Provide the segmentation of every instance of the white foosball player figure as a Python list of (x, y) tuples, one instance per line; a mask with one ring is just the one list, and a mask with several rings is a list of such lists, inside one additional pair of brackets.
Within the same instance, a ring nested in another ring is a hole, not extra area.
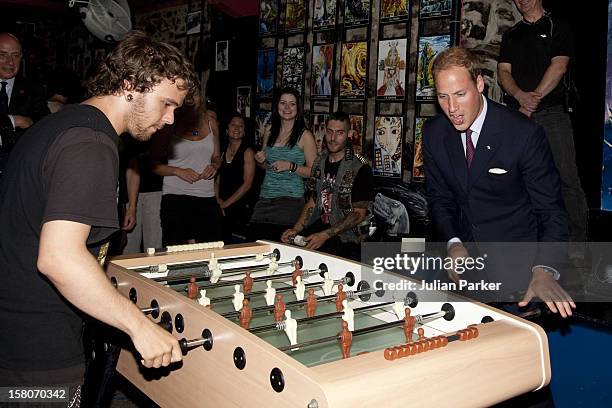
[(303, 282), (301, 277), (297, 275), (295, 288), (294, 292), (298, 301), (300, 301), (304, 300), (305, 289), (305, 285)]
[(354, 331), (354, 313), (353, 309), (349, 306), (348, 307), (348, 302), (346, 299), (342, 301), (343, 311), (342, 320), (346, 321), (348, 324), (348, 328), (350, 332)]
[(206, 297), (206, 289), (200, 289), (200, 298), (198, 299), (198, 303), (203, 306), (205, 307), (209, 305), (210, 305), (211, 301), (210, 298)]
[(329, 273), (330, 272), (325, 272), (324, 275), (324, 279), (322, 287), (325, 296), (333, 295), (332, 294), (332, 290), (334, 285), (334, 281), (330, 278)]
[(211, 252), (210, 257), (208, 264), (209, 270), (211, 270), (211, 271), (217, 268), (218, 264), (218, 260), (215, 257), (214, 253), (212, 253)]
[(291, 310), (286, 310), (285, 313), (286, 320), (285, 321), (285, 328), (284, 330), (287, 335), (291, 345), (297, 344), (297, 320), (291, 317)]
[(276, 296), (276, 289), (272, 287), (272, 281), (267, 279), (266, 284), (267, 286), (265, 296), (266, 304), (269, 306), (275, 305), (274, 304)]
[(234, 284), (235, 292), (233, 295), (233, 299), (232, 301), (235, 311), (239, 311), (241, 310), (243, 305), (244, 295), (240, 290), (240, 285), (236, 284), (235, 286)]
[(403, 301), (395, 301), (393, 306), (393, 310), (397, 316), (399, 320), (403, 320), (405, 316), (405, 307), (406, 307)]
[(269, 276), (274, 274), (278, 269), (278, 263), (277, 263), (275, 258), (272, 258), (268, 266), (267, 271), (266, 271)]
[(218, 265), (217, 265), (215, 269), (212, 269), (212, 274), (210, 280), (211, 283), (216, 284), (219, 280), (222, 274), (222, 271)]
[(256, 262), (263, 261), (264, 257), (264, 254), (262, 253), (257, 253), (255, 257)]

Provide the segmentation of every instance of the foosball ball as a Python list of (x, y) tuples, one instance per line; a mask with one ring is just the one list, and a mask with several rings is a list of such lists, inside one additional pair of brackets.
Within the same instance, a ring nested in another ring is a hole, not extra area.
[(450, 293), (430, 301), (410, 291), (402, 299), (384, 300), (382, 293), (362, 278), (362, 264), (344, 259), (279, 243), (260, 241), (255, 243), (223, 246), (212, 243), (168, 248), (165, 252), (113, 259), (106, 273), (118, 290), (179, 339), (185, 357), (181, 363), (158, 369), (143, 368), (132, 351), (122, 350), (116, 370), (159, 405), (165, 407), (364, 407), (378, 405), (439, 407), (488, 406), (543, 387), (549, 383), (551, 374), (546, 334), (539, 326), (483, 304), (468, 301)]

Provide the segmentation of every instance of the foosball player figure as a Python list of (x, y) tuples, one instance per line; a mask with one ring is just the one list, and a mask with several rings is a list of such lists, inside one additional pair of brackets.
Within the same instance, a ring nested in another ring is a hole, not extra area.
[(308, 292), (306, 309), (306, 313), (307, 317), (314, 317), (316, 312), (317, 302), (318, 304), (313, 288), (309, 288)]
[(352, 341), (352, 334), (348, 328), (348, 322), (342, 320), (342, 330), (339, 335), (340, 335), (340, 340), (341, 348), (343, 359), (348, 359), (350, 356), (350, 352)]
[(196, 279), (194, 276), (190, 277), (190, 281), (188, 287), (188, 295), (189, 299), (194, 300), (198, 298), (199, 291), (198, 287), (196, 283)]
[(244, 278), (243, 279), (243, 292), (245, 295), (249, 294), (252, 289), (253, 285), (253, 278), (249, 275), (251, 275), (251, 271), (247, 271)]
[(404, 330), (407, 344), (408, 342), (409, 344), (412, 340), (412, 336), (416, 322), (415, 318), (411, 316), (411, 309), (406, 307), (405, 311), (404, 324)]
[(297, 277), (300, 276), (303, 280), (303, 272), (300, 268), (299, 264), (297, 262), (295, 265), (295, 268), (292, 274), (292, 280), (293, 286), (295, 286), (297, 282)]
[(286, 307), (284, 303), (282, 298), (282, 294), (277, 294), (276, 299), (276, 301), (274, 307), (274, 318), (275, 322), (279, 322), (283, 320), (284, 320), (285, 316)]
[(424, 329), (421, 327), (417, 329), (418, 339), (419, 343), (422, 345), (423, 349), (423, 351), (428, 351), (429, 349), (429, 344), (424, 334)]
[(343, 286), (342, 284), (338, 284), (338, 290), (335, 296), (336, 309), (338, 313), (339, 312), (343, 310), (342, 301), (348, 298), (346, 294), (343, 290)]
[(249, 306), (249, 300), (244, 298), (243, 302), (243, 306), (240, 313), (240, 323), (241, 327), (248, 330), (252, 316), (252, 311), (250, 307)]

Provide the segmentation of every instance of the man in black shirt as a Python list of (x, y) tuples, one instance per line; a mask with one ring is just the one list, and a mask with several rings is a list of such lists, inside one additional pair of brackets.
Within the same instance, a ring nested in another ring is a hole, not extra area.
[(313, 165), (310, 183), (311, 196), (305, 205), (299, 218), (293, 228), (286, 230), (282, 235), (281, 240), (286, 243), (294, 240), (298, 233), (304, 236), (305, 248), (315, 249), (354, 259), (359, 259), (361, 242), (365, 236), (359, 227), (366, 217), (370, 204), (374, 199), (372, 171), (364, 158), (354, 153), (351, 145), (348, 141), (350, 126), (349, 116), (343, 112), (335, 112), (327, 119), (325, 139), (328, 150), (320, 152)]
[(20, 139), (13, 149), (0, 190), (0, 328), (0, 386), (62, 386), (70, 388), (70, 406), (78, 406), (85, 362), (82, 334), (82, 317), (88, 315), (125, 332), (130, 336), (146, 367), (159, 367), (182, 360), (177, 340), (145, 316), (139, 309), (112, 286), (93, 255), (100, 246), (119, 226), (117, 213), (118, 135), (126, 132), (140, 140), (148, 140), (155, 131), (173, 122), (175, 108), (192, 100), (198, 89), (198, 82), (191, 65), (176, 48), (150, 39), (142, 32), (128, 35), (108, 56), (89, 85), (90, 98), (79, 105), (70, 106), (36, 123)]
[[(576, 165), (574, 141), (570, 118), (565, 111), (565, 88), (563, 80), (573, 54), (573, 41), (570, 28), (566, 23), (551, 16), (543, 9), (542, 0), (515, 0), (516, 5), (524, 19), (504, 34), (498, 64), (498, 78), (500, 84), (507, 94), (506, 103), (531, 118), (543, 127), (552, 150), (554, 160), (561, 177), (563, 198), (570, 218), (570, 240), (576, 242), (586, 242), (587, 203), (580, 182)], [(571, 256), (579, 261), (585, 255), (577, 249)]]

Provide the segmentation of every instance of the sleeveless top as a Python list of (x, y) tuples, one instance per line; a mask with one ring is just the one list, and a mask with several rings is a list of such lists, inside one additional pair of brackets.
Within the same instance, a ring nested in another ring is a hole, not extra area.
[[(236, 191), (244, 182), (244, 154), (247, 147), (245, 142), (242, 141), (231, 162), (227, 162), (226, 155), (227, 150), (223, 153), (221, 166), (219, 170), (220, 181), (219, 186), (219, 196), (222, 200), (226, 200), (233, 195)], [(237, 202), (233, 205), (243, 202), (248, 195), (248, 193)]]
[[(260, 191), (260, 197), (267, 198), (287, 197), (304, 198), (304, 183), (302, 177), (295, 173), (290, 173), (289, 171), (277, 172), (271, 169), (267, 169)], [(266, 146), (264, 150), (267, 161), (271, 164), (279, 160), (284, 160), (296, 163), (300, 166), (305, 165), (305, 158), (304, 151), (299, 147), (299, 139), (293, 147), (285, 146)]]
[[(180, 168), (190, 168), (199, 173), (203, 172), (206, 167), (211, 164), (211, 157), (214, 150), (213, 133), (209, 121), (209, 134), (204, 138), (197, 141), (193, 141), (178, 137), (173, 137), (168, 147), (168, 165)], [(187, 195), (191, 196), (207, 198), (215, 196), (214, 185), (214, 179), (209, 180), (201, 179), (192, 184), (188, 183), (177, 176), (165, 176), (163, 182), (163, 194)]]

